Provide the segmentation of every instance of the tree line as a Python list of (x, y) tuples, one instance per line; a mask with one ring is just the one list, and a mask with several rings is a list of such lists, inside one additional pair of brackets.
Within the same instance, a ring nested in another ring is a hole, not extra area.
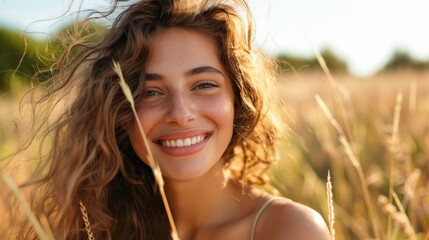
[[(25, 84), (29, 84), (33, 81), (42, 81), (46, 76), (42, 71), (54, 72), (53, 66), (56, 58), (62, 51), (59, 35), (66, 33), (70, 35), (75, 28), (67, 26), (61, 29), (50, 39), (37, 39), (7, 28), (0, 28), (0, 92), (8, 91), (19, 85)], [(319, 64), (316, 58), (308, 58), (282, 53), (275, 56), (279, 69), (280, 73), (286, 73), (292, 71), (309, 71), (320, 70)], [(429, 68), (429, 61), (423, 61), (415, 59), (405, 51), (396, 51), (385, 65), (380, 71), (392, 71), (404, 68), (408, 68), (420, 70)], [(331, 71), (348, 73), (348, 67), (345, 61), (329, 49), (323, 49), (321, 54)], [(104, 26), (89, 26), (83, 31), (79, 32), (80, 35), (88, 35), (105, 27)], [(97, 42), (97, 38), (92, 40)]]
[[(405, 69), (422, 70), (429, 69), (429, 59), (425, 61), (417, 59), (410, 55), (407, 51), (401, 50), (396, 50), (389, 59), (386, 63), (378, 72), (393, 71), (397, 71)], [(284, 53), (283, 53), (276, 56), (276, 59), (279, 65), (280, 71), (285, 72), (298, 70), (299, 71), (307, 70), (311, 71), (321, 69), (317, 59), (315, 57), (309, 58), (301, 57)], [(345, 61), (329, 49), (324, 49), (321, 54), (330, 70), (330, 71), (334, 72), (338, 72), (349, 73), (348, 65)]]

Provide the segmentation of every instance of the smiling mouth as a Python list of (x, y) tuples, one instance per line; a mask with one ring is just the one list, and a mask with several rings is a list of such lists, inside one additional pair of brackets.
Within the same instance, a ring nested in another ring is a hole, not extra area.
[(212, 134), (208, 133), (205, 133), (207, 134), (203, 134), (191, 137), (183, 138), (179, 139), (159, 140), (158, 139), (157, 144), (161, 145), (165, 147), (186, 147), (200, 143), (206, 139)]

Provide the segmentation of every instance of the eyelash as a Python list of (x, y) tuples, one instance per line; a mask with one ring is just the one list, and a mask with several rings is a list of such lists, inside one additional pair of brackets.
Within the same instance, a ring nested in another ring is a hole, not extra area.
[(198, 89), (204, 89), (218, 87), (218, 85), (210, 81), (205, 81), (199, 84), (194, 88)]
[(148, 89), (143, 92), (143, 97), (151, 97), (161, 94), (157, 91), (152, 89)]
[[(197, 85), (197, 86), (193, 89), (198, 90), (206, 89), (215, 88), (219, 86), (215, 83), (211, 81), (205, 81)], [(148, 89), (143, 92), (143, 97), (147, 98), (149, 97), (153, 97), (162, 94), (158, 91), (153, 89)]]

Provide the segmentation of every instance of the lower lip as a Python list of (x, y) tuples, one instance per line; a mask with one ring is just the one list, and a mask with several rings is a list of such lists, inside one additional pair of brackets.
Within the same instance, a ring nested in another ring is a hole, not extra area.
[(175, 157), (181, 156), (185, 156), (194, 154), (198, 152), (202, 149), (204, 148), (208, 141), (211, 136), (212, 135), (208, 135), (203, 141), (193, 145), (182, 147), (168, 147), (160, 145), (157, 146), (161, 149), (161, 151), (168, 155), (173, 156), (177, 156)]

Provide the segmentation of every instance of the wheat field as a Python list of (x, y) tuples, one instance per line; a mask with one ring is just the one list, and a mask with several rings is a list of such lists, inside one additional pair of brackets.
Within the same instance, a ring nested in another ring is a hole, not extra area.
[[(360, 79), (347, 75), (334, 75), (334, 82), (321, 72), (287, 72), (278, 79), (279, 94), (283, 102), (282, 107), (287, 119), (289, 132), (282, 142), (280, 160), (274, 167), (271, 173), (271, 183), (282, 195), (315, 208), (324, 216), (327, 223), (332, 221), (336, 239), (385, 239), (389, 240), (404, 239), (429, 240), (429, 71), (404, 71), (378, 74), (367, 79)], [(4, 158), (15, 150), (25, 139), (27, 114), (25, 102), (20, 105), (20, 97), (25, 90), (17, 90), (13, 92), (0, 95), (0, 158)], [(8, 158), (7, 166), (5, 160), (1, 164), (2, 174), (11, 176), (17, 183), (26, 178), (30, 171), (23, 160)], [(10, 199), (5, 197), (9, 191), (1, 179), (0, 212), (6, 213)], [(333, 218), (329, 220), (329, 199), (326, 184), (329, 171), (332, 193)], [(8, 218), (0, 216), (0, 239), (5, 239)], [(25, 160), (29, 156), (17, 155)]]
[(429, 94), (429, 72), (404, 71), (379, 74), (367, 79), (359, 79), (346, 75), (334, 76), (334, 82), (330, 82), (326, 75), (321, 73), (292, 73), (279, 79), (279, 89), (290, 124), (291, 132), (282, 147), (282, 159), (274, 172), (274, 182), (283, 194), (318, 209), (327, 219), (328, 211), (325, 185), (329, 169), (333, 188), (333, 201), (335, 213), (335, 227), (337, 239), (429, 239)]

